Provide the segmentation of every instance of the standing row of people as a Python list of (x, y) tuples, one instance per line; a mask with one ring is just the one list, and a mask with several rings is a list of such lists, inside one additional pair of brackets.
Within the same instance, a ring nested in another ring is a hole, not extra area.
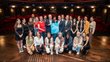
[[(92, 35), (94, 34), (96, 25), (96, 22), (95, 22), (93, 17), (90, 17), (90, 21), (89, 22), (87, 16), (83, 17), (85, 18), (83, 19), (82, 20), (80, 16), (77, 17), (77, 19), (72, 17), (73, 16), (65, 15), (67, 16), (62, 15), (58, 15), (58, 17), (54, 16), (53, 18), (51, 14), (49, 14), (47, 18), (46, 14), (43, 18), (43, 16), (35, 17), (35, 16), (33, 13), (31, 18), (29, 18), (28, 24), (25, 18), (22, 21), (18, 18), (16, 22), (14, 27), (15, 29), (15, 36), (17, 43), (18, 48), (20, 53), (23, 52), (23, 45), (25, 49), (26, 46), (27, 51), (29, 54), (33, 54), (33, 51), (36, 50), (36, 52), (40, 53), (44, 53), (45, 52), (49, 54), (49, 53), (52, 54), (54, 53), (54, 49), (56, 54), (63, 53), (64, 51), (70, 53), (73, 51), (76, 51), (78, 55), (79, 53), (80, 55), (80, 51), (82, 51), (85, 55), (86, 50), (90, 49), (90, 44), (92, 40)], [(60, 30), (56, 33), (52, 33), (51, 29), (55, 27), (51, 27), (52, 23), (57, 23), (59, 28), (55, 30)]]

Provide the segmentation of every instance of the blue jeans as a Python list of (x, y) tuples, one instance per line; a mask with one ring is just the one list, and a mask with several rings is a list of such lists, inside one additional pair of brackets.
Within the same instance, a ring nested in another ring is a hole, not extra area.
[(81, 46), (77, 46), (75, 49), (73, 46), (72, 50), (78, 52), (80, 52)]

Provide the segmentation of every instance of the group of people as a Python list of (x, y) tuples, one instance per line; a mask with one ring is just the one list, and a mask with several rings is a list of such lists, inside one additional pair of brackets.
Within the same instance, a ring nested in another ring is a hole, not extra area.
[[(90, 19), (86, 16), (83, 18), (82, 19), (79, 15), (77, 18), (73, 18), (72, 16), (68, 15), (63, 15), (53, 16), (50, 14), (42, 16), (37, 17), (36, 18), (34, 14), (32, 14), (31, 17), (30, 16), (28, 23), (24, 17), (22, 20), (20, 19), (18, 17), (14, 27), (15, 29), (15, 40), (16, 38), (18, 48), (20, 53), (24, 52), (24, 48), (26, 48), (27, 51), (31, 56), (35, 50), (36, 53), (43, 54), (45, 53), (53, 55), (54, 54), (59, 54), (64, 52), (68, 52), (70, 54), (74, 51), (77, 55), (82, 54), (86, 54), (89, 49), (90, 49), (90, 45), (92, 41), (92, 35), (94, 34), (96, 26), (96, 22), (95, 22), (93, 17), (90, 17)], [(51, 26), (54, 23), (56, 23), (58, 27), (57, 29), (56, 27), (56, 26), (51, 27)], [(52, 29), (54, 28), (56, 28), (53, 32)], [(91, 21), (88, 21), (89, 19)], [(56, 33), (53, 33), (54, 32)]]

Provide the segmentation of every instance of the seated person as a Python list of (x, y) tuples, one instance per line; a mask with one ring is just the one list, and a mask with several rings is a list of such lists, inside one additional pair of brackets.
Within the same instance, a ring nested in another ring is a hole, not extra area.
[(72, 43), (73, 45), (72, 40), (72, 38), (68, 32), (65, 38), (64, 47), (64, 51), (69, 52), (67, 53), (71, 54), (72, 48)]
[(64, 39), (61, 32), (60, 31), (56, 39), (55, 40), (55, 48), (56, 54), (62, 53), (64, 49)]
[(54, 46), (53, 42), (53, 38), (50, 33), (49, 31), (47, 34), (47, 37), (45, 39), (45, 45), (46, 53), (51, 53), (49, 54), (53, 55), (53, 44)]
[(44, 53), (44, 43), (43, 38), (39, 32), (37, 32), (36, 36), (34, 38), (34, 42), (35, 48), (37, 53), (42, 54)]
[(89, 39), (89, 38), (84, 32), (83, 35), (83, 43), (82, 50), (82, 54), (85, 55), (90, 48)]
[(28, 36), (26, 36), (26, 46), (27, 52), (31, 55), (32, 55), (35, 48), (34, 47), (34, 38), (30, 29)]
[(83, 40), (81, 36), (80, 37), (80, 32), (77, 32), (76, 36), (74, 38), (73, 43), (73, 47), (72, 49), (74, 52), (75, 50), (78, 56), (80, 53), (81, 47), (82, 49), (82, 40)]

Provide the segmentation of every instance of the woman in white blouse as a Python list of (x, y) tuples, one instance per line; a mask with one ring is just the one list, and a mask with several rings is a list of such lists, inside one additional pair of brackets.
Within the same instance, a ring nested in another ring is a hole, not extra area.
[(82, 47), (83, 41), (82, 43), (83, 40), (81, 36), (80, 37), (80, 32), (77, 32), (76, 36), (74, 38), (73, 43), (73, 47), (72, 49), (74, 52), (75, 50), (78, 56), (80, 53), (80, 51)]
[(53, 38), (50, 33), (49, 31), (47, 34), (47, 37), (45, 39), (45, 47), (46, 53), (50, 54), (49, 53), (52, 55), (53, 55), (53, 46), (54, 46), (53, 42)]
[(37, 34), (34, 38), (34, 42), (35, 48), (37, 53), (43, 54), (44, 50), (44, 43), (43, 38), (39, 32), (37, 32)]
[(55, 40), (55, 48), (56, 54), (62, 53), (64, 50), (64, 37), (63, 37), (61, 32), (59, 32), (58, 36)]

